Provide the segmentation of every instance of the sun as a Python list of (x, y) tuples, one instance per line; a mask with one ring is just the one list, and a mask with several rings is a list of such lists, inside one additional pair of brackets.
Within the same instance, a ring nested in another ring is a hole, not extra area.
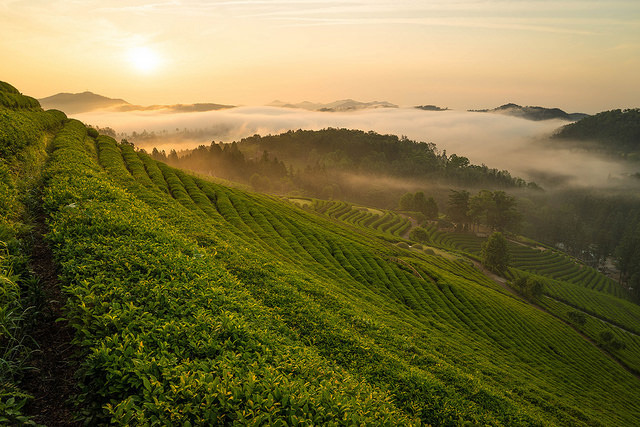
[(148, 47), (139, 46), (130, 48), (127, 56), (129, 61), (135, 70), (144, 74), (149, 74), (157, 70), (161, 63), (161, 59), (157, 52)]

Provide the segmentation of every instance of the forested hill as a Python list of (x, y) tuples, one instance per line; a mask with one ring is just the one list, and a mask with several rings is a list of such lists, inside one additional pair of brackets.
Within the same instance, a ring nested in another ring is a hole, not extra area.
[(485, 112), (503, 114), (530, 120), (536, 121), (556, 119), (562, 120), (573, 121), (579, 120), (589, 115), (582, 113), (568, 113), (558, 108), (548, 108), (536, 106), (521, 106), (513, 103), (509, 103), (493, 109), (468, 110), (474, 112)]
[(260, 136), (256, 135), (241, 140), (237, 147), (249, 157), (257, 157), (265, 151), (297, 167), (319, 164), (328, 169), (335, 169), (347, 171), (405, 178), (414, 178), (446, 181), (468, 186), (522, 187), (528, 185), (524, 180), (511, 176), (509, 171), (471, 164), (466, 157), (439, 151), (435, 144), (415, 141), (394, 135), (384, 135), (371, 131), (330, 128), (318, 131), (302, 130), (291, 131), (277, 135)]
[(559, 142), (568, 141), (572, 144), (588, 149), (628, 155), (635, 153), (636, 157), (640, 151), (640, 108), (622, 110), (618, 109), (599, 113), (563, 127), (553, 136)]
[[(250, 184), (262, 183), (256, 188), (274, 191), (283, 192), (299, 189), (307, 195), (318, 197), (343, 197), (364, 202), (362, 195), (371, 192), (384, 193), (389, 191), (389, 185), (374, 188), (374, 184), (384, 178), (391, 178), (423, 183), (486, 188), (538, 188), (535, 184), (510, 175), (509, 171), (471, 164), (466, 157), (439, 151), (433, 143), (418, 142), (393, 135), (383, 135), (370, 131), (329, 128), (320, 131), (300, 130), (265, 136), (255, 135), (230, 144), (213, 144), (195, 149), (167, 155), (154, 150), (152, 155), (155, 159), (168, 162), (175, 166), (190, 169), (224, 178), (247, 183), (250, 177), (255, 181)], [(398, 197), (396, 193), (388, 195), (395, 203)], [(356, 175), (366, 179), (360, 179), (355, 184), (352, 180)]]

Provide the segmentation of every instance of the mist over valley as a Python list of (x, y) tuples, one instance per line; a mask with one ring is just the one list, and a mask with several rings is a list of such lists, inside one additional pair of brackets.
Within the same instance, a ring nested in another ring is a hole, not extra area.
[[(212, 141), (230, 143), (255, 134), (272, 135), (296, 129), (318, 130), (330, 127), (373, 131), (384, 134), (405, 135), (411, 140), (435, 143), (439, 150), (467, 157), (473, 163), (510, 171), (513, 175), (535, 181), (546, 187), (571, 184), (581, 186), (608, 186), (611, 178), (619, 178), (638, 171), (631, 165), (595, 154), (557, 147), (545, 143), (548, 137), (567, 122), (562, 120), (531, 121), (510, 116), (461, 111), (424, 111), (411, 108), (378, 109), (353, 112), (314, 112), (275, 107), (237, 107), (230, 110), (193, 113), (141, 112), (93, 112), (74, 114), (76, 118), (88, 124), (100, 127), (112, 127), (116, 132), (125, 133), (136, 146), (148, 150), (155, 148), (166, 151), (192, 149), (202, 144), (209, 145)], [(132, 136), (134, 132), (139, 135), (144, 132), (156, 135)]]

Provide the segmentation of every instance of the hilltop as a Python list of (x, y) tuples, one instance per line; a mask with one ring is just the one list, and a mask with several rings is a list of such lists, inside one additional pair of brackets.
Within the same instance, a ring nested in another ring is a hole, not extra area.
[[(508, 171), (472, 164), (466, 157), (439, 151), (434, 144), (415, 141), (393, 135), (383, 135), (372, 131), (366, 132), (360, 130), (329, 128), (317, 131), (305, 130), (290, 131), (276, 135), (255, 135), (230, 144), (218, 144), (202, 145), (195, 149), (166, 154), (154, 149), (151, 154), (154, 159), (182, 168), (250, 185), (260, 190), (281, 193), (296, 191), (301, 195), (323, 198), (333, 197), (377, 205), (383, 207), (391, 207), (397, 204), (399, 188), (403, 186), (416, 187), (427, 181), (431, 187), (460, 186), (494, 188), (540, 190), (536, 184), (511, 175)], [(145, 142), (139, 134), (136, 141)]]
[(342, 112), (381, 108), (398, 108), (397, 105), (384, 101), (363, 102), (350, 99), (345, 99), (323, 104), (306, 101), (298, 103), (289, 103), (276, 100), (268, 105), (271, 106), (285, 108), (290, 108), (303, 109), (312, 111), (331, 112)]
[(61, 93), (38, 100), (42, 106), (47, 109), (58, 109), (68, 114), (74, 114), (102, 110), (116, 111), (121, 112), (140, 111), (187, 112), (200, 112), (234, 108), (232, 105), (227, 105), (211, 103), (180, 104), (164, 105), (156, 105), (144, 106), (132, 104), (122, 99), (113, 99), (87, 91), (82, 93)]
[(415, 106), (414, 108), (426, 111), (448, 111), (449, 109), (448, 107), (444, 107), (444, 108), (429, 104), (430, 105), (423, 105)]
[(549, 108), (534, 106), (526, 106), (524, 107), (513, 103), (509, 103), (493, 109), (468, 110), (471, 112), (484, 112), (502, 114), (535, 121), (557, 119), (569, 121), (576, 121), (588, 116), (587, 114), (581, 113), (568, 113), (558, 108)]
[[(0, 421), (14, 426), (28, 421), (69, 425), (74, 415), (87, 425), (461, 425), (637, 425), (639, 420), (640, 310), (624, 287), (566, 254), (517, 235), (508, 235), (512, 261), (506, 270), (491, 273), (483, 266), (486, 238), (468, 230), (494, 222), (499, 204), (511, 200), (503, 193), (482, 191), (468, 200), (477, 216), (468, 219), (466, 208), (444, 221), (424, 221), (415, 212), (383, 210), (345, 202), (262, 194), (193, 175), (156, 160), (125, 141), (121, 143), (55, 111), (45, 111), (11, 87), (0, 85), (5, 101), (0, 109), (0, 230), (4, 249), (0, 257), (3, 304), (0, 318), (4, 351), (0, 374)], [(456, 206), (464, 205), (464, 193), (457, 192)]]
[(73, 114), (103, 109), (113, 108), (118, 106), (131, 105), (126, 101), (122, 99), (118, 99), (110, 98), (87, 91), (80, 93), (60, 93), (44, 98), (38, 99), (44, 109), (57, 109), (63, 111), (67, 114)]
[(569, 145), (585, 149), (620, 154), (626, 157), (637, 159), (640, 152), (640, 109), (634, 109), (605, 111), (560, 128), (553, 136), (554, 142), (564, 145)]

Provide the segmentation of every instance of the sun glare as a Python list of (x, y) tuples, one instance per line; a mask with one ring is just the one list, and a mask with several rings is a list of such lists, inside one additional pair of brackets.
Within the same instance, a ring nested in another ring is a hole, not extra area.
[(136, 71), (147, 74), (154, 72), (159, 66), (161, 61), (159, 55), (153, 50), (147, 47), (133, 47), (128, 52), (128, 59)]

